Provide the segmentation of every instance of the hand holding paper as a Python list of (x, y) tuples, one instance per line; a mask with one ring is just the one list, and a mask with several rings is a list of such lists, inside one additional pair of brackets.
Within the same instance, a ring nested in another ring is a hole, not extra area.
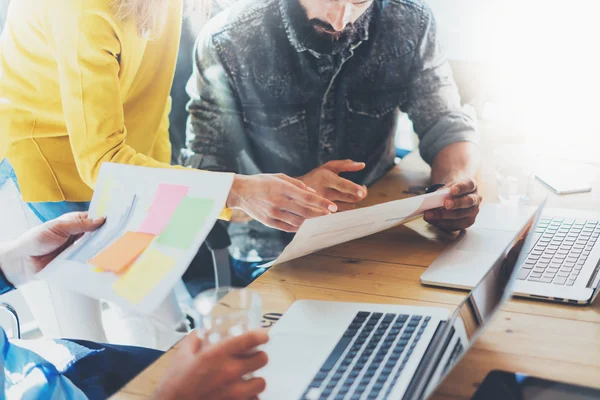
[(202, 173), (192, 170), (160, 169), (119, 164), (103, 163), (89, 211), (90, 216), (106, 215), (106, 223), (97, 231), (87, 234), (64, 251), (37, 276), (46, 280), (95, 298), (109, 301), (144, 314), (151, 313), (172, 290), (187, 268), (213, 226), (225, 204), (233, 179), (232, 174)]
[(477, 186), (475, 181), (467, 178), (446, 186), (452, 195), (445, 200), (442, 208), (428, 211), (424, 213), (424, 219), (429, 223), (447, 231), (452, 231), (465, 229), (473, 225), (478, 214), (482, 198), (477, 192)]

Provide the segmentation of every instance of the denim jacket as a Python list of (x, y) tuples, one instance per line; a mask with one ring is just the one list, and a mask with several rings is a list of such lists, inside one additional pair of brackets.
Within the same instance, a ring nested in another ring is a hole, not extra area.
[[(336, 56), (317, 53), (303, 45), (288, 12), (287, 0), (243, 0), (213, 19), (201, 33), (196, 45), (194, 74), (187, 87), (190, 95), (188, 130), (189, 149), (187, 165), (199, 168), (242, 173), (282, 173), (298, 177), (331, 160), (350, 159), (367, 163), (365, 170), (344, 176), (358, 183), (369, 185), (394, 166), (394, 136), (400, 111), (407, 113), (420, 139), (419, 149), (424, 161), (431, 163), (439, 151), (452, 143), (477, 140), (475, 120), (463, 111), (450, 68), (438, 44), (435, 21), (429, 8), (416, 0), (375, 0), (369, 12), (369, 22), (358, 34), (359, 40)], [(255, 222), (248, 224), (231, 224), (232, 256), (254, 261), (276, 257), (291, 237), (270, 231)], [(247, 256), (254, 249), (258, 257)]]

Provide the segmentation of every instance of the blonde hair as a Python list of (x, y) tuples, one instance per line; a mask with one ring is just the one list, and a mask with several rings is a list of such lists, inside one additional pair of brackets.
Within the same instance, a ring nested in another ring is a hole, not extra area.
[[(138, 32), (142, 37), (149, 39), (156, 38), (160, 36), (164, 30), (169, 9), (170, 4), (170, 0), (113, 0), (116, 13), (119, 19), (135, 18)], [(204, 22), (210, 19), (212, 0), (183, 0), (184, 12), (184, 16), (197, 15)]]

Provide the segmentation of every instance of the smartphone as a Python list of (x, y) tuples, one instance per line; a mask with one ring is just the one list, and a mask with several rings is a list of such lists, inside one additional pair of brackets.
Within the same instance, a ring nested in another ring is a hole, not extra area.
[(600, 390), (581, 386), (547, 380), (530, 376), (523, 374), (494, 370), (489, 373), (479, 387), (472, 400), (593, 400), (600, 399)]
[(542, 172), (536, 174), (536, 178), (555, 193), (560, 195), (565, 194), (569, 194), (590, 192), (592, 188), (589, 183), (582, 179), (569, 174), (561, 174), (557, 172)]

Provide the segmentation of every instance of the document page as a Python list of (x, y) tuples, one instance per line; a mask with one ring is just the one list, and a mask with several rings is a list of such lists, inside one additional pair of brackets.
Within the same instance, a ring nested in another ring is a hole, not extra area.
[(274, 263), (274, 265), (295, 259), (335, 245), (367, 236), (402, 224), (428, 210), (442, 207), (445, 199), (450, 196), (450, 189), (445, 189), (433, 193), (385, 203), (363, 208), (328, 215), (307, 220), (302, 225), (292, 241)]
[(106, 216), (106, 223), (95, 232), (88, 233), (63, 252), (36, 277), (95, 298), (106, 300), (144, 314), (151, 313), (171, 291), (186, 270), (223, 209), (233, 181), (233, 174), (208, 173), (192, 170), (151, 168), (109, 163), (104, 163), (101, 169), (89, 212), (91, 218)]

